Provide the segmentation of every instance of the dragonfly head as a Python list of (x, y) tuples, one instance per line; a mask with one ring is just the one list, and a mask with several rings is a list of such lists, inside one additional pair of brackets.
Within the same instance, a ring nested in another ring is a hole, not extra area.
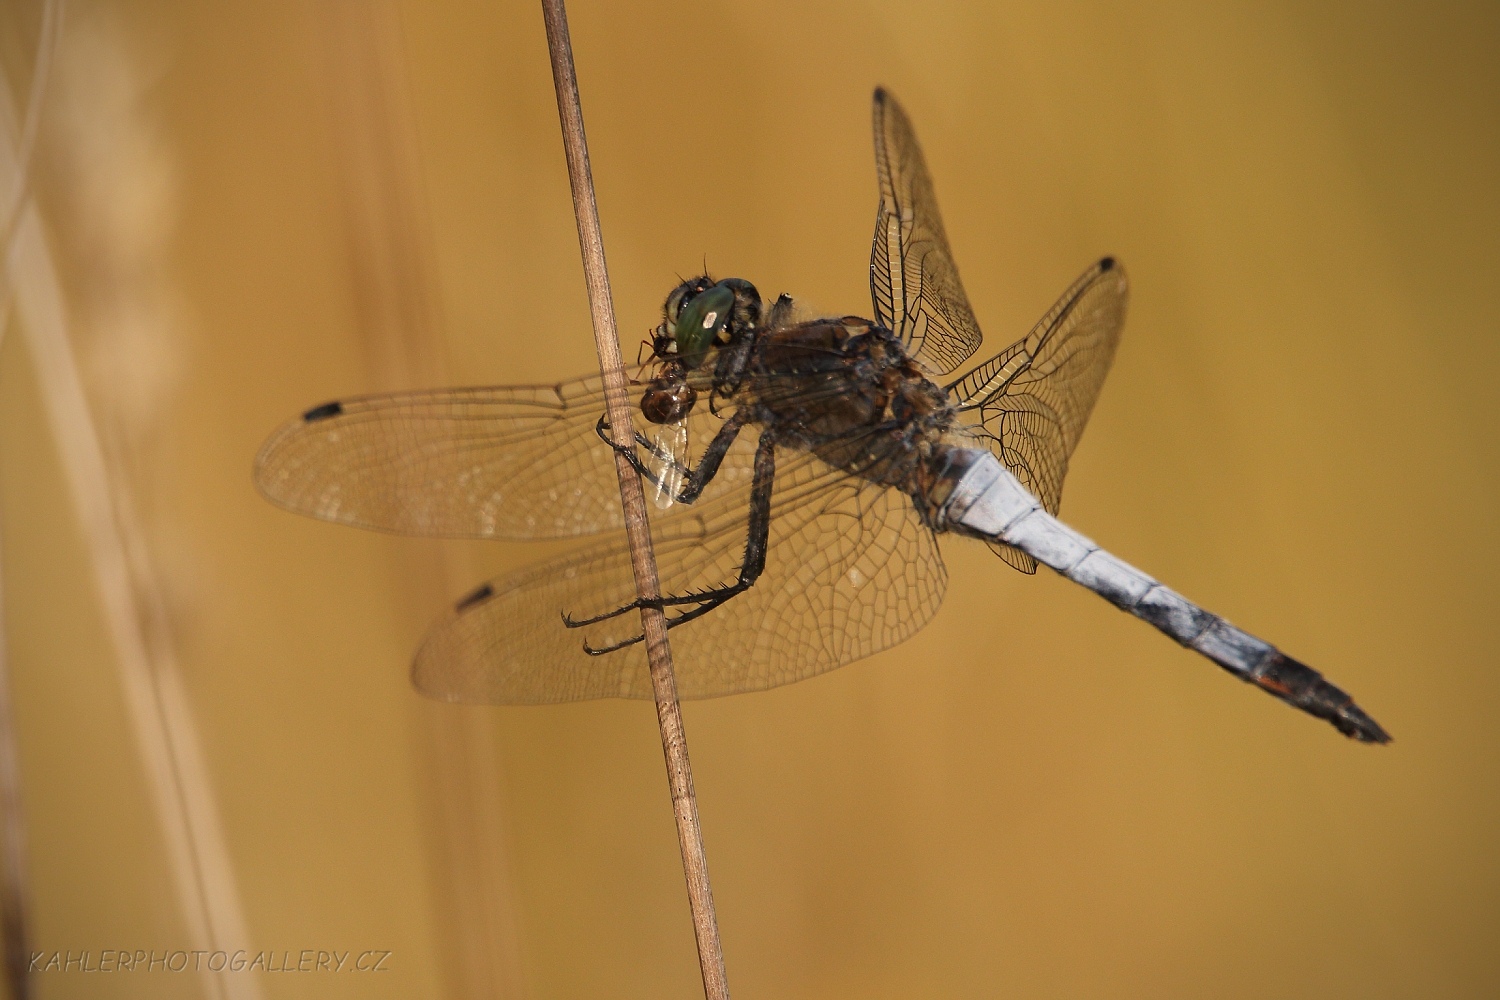
[(652, 424), (673, 424), (685, 418), (696, 402), (697, 392), (687, 381), (689, 373), (699, 368), (714, 368), (709, 359), (716, 353), (750, 336), (762, 321), (762, 303), (756, 288), (746, 280), (733, 278), (717, 282), (706, 274), (683, 282), (668, 297), (663, 308), (663, 319), (651, 343), (655, 358), (661, 365), (641, 400), (641, 411)]
[(732, 278), (717, 282), (705, 275), (683, 282), (668, 296), (663, 309), (663, 321), (656, 331), (653, 347), (658, 359), (680, 362), (686, 369), (695, 369), (703, 365), (713, 352), (737, 342), (759, 326), (762, 318), (762, 303), (755, 286), (742, 279)]

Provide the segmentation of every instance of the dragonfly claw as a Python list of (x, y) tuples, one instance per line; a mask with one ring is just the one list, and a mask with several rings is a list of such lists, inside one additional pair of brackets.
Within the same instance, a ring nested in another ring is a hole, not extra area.
[(585, 653), (590, 656), (601, 656), (627, 647), (642, 642), (645, 634), (638, 634), (628, 639), (600, 648), (592, 647), (585, 638), (582, 647)]

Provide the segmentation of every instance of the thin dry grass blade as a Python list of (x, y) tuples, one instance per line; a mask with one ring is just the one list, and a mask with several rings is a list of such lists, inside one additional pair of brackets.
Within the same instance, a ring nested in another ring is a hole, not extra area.
[[(88, 547), (131, 725), (166, 848), (176, 897), (193, 949), (234, 949), (248, 946), (240, 901), (203, 754), (170, 639), (170, 630), (150, 561), (146, 535), (136, 515), (127, 479), (112, 468), (90, 407), (71, 342), (67, 310), (56, 266), (34, 201), (25, 196), (20, 204), (5, 264), (18, 318), (28, 340), (59, 455)], [(0, 77), (0, 185), (14, 184), (20, 173), (12, 97)], [(204, 972), (201, 979), (207, 996), (257, 1000), (261, 993), (254, 977)]]

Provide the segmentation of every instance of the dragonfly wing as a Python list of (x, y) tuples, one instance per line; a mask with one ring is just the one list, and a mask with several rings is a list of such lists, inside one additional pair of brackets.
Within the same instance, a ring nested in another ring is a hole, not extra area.
[(255, 482), (270, 500), (296, 512), (361, 527), (436, 536), (533, 538), (564, 537), (602, 531), (622, 525), (620, 503), (612, 450), (593, 430), (604, 410), (603, 382), (596, 376), (549, 386), (466, 388), (357, 397), (317, 407), (275, 432), (255, 460)]
[(871, 288), (876, 320), (899, 335), (912, 355), (933, 373), (942, 374), (955, 370), (974, 353), (981, 341), (981, 332), (961, 284), (944, 229), (932, 185), (916, 135), (902, 108), (889, 93), (877, 88), (874, 97), (874, 138), (880, 197), (871, 256)]
[[(678, 691), (685, 698), (712, 697), (779, 686), (822, 673), (902, 641), (925, 625), (941, 602), (947, 578), (933, 532), (922, 524), (906, 495), (835, 470), (805, 452), (779, 455), (766, 567), (754, 586), (711, 611), (670, 631)], [(540, 703), (607, 697), (653, 697), (644, 650), (640, 643), (595, 657), (584, 652), (584, 642), (597, 649), (628, 639), (640, 631), (639, 613), (631, 611), (580, 629), (564, 627), (563, 613), (582, 619), (628, 604), (635, 596), (627, 547), (618, 537), (484, 585), (434, 627), (417, 655), (412, 678), (420, 691), (441, 699), (475, 703)], [(747, 493), (742, 489), (711, 504), (698, 504), (653, 524), (654, 544), (664, 595), (698, 592), (734, 581), (743, 562), (747, 527)]]
[[(1051, 513), (1057, 514), (1068, 464), (1108, 372), (1124, 325), (1129, 285), (1122, 266), (1107, 257), (1082, 274), (1027, 335), (946, 388), (959, 409), (977, 413), (980, 426), (972, 431)], [(1027, 573), (1035, 572), (1035, 559), (1000, 542), (991, 545), (1009, 564)]]
[[(596, 431), (606, 409), (602, 381), (598, 375), (549, 386), (514, 386), (452, 389), (356, 397), (314, 408), (277, 431), (263, 447), (255, 462), (255, 482), (270, 500), (295, 512), (360, 527), (431, 536), (536, 539), (575, 537), (620, 528), (623, 523), (613, 451)], [(724, 418), (702, 405), (687, 417), (695, 441), (711, 440)], [(639, 401), (644, 385), (628, 385), (630, 408), (639, 433), (660, 431), (641, 417)], [(722, 476), (727, 487), (742, 472), (731, 461)], [(725, 487), (712, 483), (704, 495), (710, 498)]]

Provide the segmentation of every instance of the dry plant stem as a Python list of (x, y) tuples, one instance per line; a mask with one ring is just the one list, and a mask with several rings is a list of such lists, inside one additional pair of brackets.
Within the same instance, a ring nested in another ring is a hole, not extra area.
[[(605, 384), (608, 420), (617, 445), (633, 446), (631, 420), (600, 230), (563, 0), (542, 0), (543, 10), (598, 355)], [(710, 1000), (728, 1000), (728, 989), (663, 612), (650, 606), (641, 608), (643, 628), (706, 997)], [(644, 600), (659, 596), (659, 585), (643, 494), (638, 477), (625, 458), (615, 456), (637, 593)]]

